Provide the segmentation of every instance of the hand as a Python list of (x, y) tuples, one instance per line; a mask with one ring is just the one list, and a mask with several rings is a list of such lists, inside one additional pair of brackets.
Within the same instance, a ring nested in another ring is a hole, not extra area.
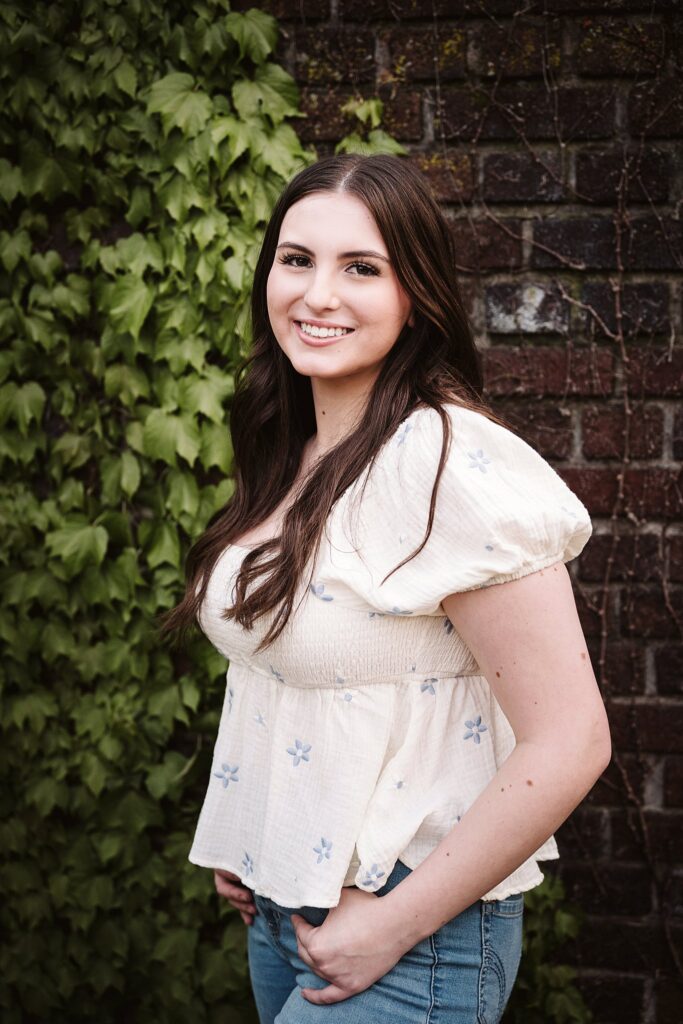
[(253, 916), (256, 912), (252, 890), (243, 884), (238, 876), (225, 870), (214, 870), (215, 888), (219, 895), (224, 896), (233, 907), (237, 909), (246, 925), (251, 925), (253, 921)]
[(402, 931), (392, 919), (389, 905), (381, 898), (353, 887), (342, 887), (339, 905), (331, 909), (322, 925), (318, 927), (311, 926), (298, 914), (291, 915), (300, 957), (315, 973), (331, 983), (322, 989), (302, 989), (302, 996), (312, 1003), (327, 1004), (338, 1002), (364, 990), (389, 971), (409, 948), (401, 939)]

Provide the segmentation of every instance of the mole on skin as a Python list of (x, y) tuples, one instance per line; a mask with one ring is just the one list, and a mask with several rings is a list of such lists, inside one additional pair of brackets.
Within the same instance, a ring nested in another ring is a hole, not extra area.
[(527, 781), (526, 779), (526, 784), (529, 786), (533, 786), (533, 784), (532, 780), (528, 779)]

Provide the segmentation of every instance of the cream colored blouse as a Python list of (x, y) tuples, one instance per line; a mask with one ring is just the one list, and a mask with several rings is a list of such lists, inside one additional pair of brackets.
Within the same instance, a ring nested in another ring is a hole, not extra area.
[[(278, 639), (262, 653), (253, 653), (273, 614), (258, 620), (252, 633), (221, 618), (246, 549), (230, 545), (215, 566), (200, 616), (201, 627), (217, 649), (229, 659), (226, 691), (207, 792), (189, 857), (194, 864), (236, 872), (248, 887), (286, 907), (338, 905), (342, 885), (374, 891), (384, 884), (398, 858), (414, 869), (462, 818), (515, 746), (514, 734), (473, 657), (445, 615), (440, 602), (450, 594), (513, 580), (579, 554), (592, 532), (588, 511), (543, 458), (513, 433), (475, 412), (448, 404), (452, 442), (439, 487), (432, 533), (422, 552), (383, 582), (384, 577), (422, 542), (442, 443), (441, 419), (432, 409), (416, 409), (382, 448), (373, 466), (340, 498), (330, 515), (309, 586), (302, 580), (302, 602)], [(559, 856), (553, 836), (483, 899), (499, 899), (536, 886), (543, 878), (537, 862)]]

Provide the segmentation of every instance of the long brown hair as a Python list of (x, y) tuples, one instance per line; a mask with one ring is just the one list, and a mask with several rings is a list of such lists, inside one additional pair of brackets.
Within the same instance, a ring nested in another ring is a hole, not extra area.
[(295, 483), (306, 441), (317, 431), (310, 379), (298, 373), (279, 347), (268, 319), (266, 290), (284, 215), (293, 204), (315, 192), (345, 192), (360, 199), (375, 219), (400, 284), (413, 302), (413, 326), (406, 324), (383, 363), (357, 427), (321, 458), (301, 485), (284, 518), (280, 535), (247, 551), (234, 587), (234, 605), (222, 613), (249, 630), (260, 615), (278, 610), (258, 649), (264, 648), (279, 635), (289, 619), (303, 572), (316, 552), (331, 509), (343, 493), (373, 464), (379, 450), (416, 406), (433, 407), (442, 418), (444, 434), (441, 457), (431, 497), (427, 530), (421, 545), (391, 572), (420, 552), (431, 532), (437, 489), (450, 442), (450, 425), (442, 404), (453, 401), (491, 416), (481, 397), (482, 379), (480, 360), (456, 282), (454, 242), (449, 227), (422, 176), (408, 162), (394, 156), (343, 155), (325, 158), (299, 172), (282, 192), (268, 223), (255, 273), (252, 296), (253, 345), (250, 357), (238, 368), (230, 416), (236, 484), (232, 499), (214, 515), (203, 535), (193, 544), (186, 559), (186, 592), (180, 603), (163, 617), (162, 634), (179, 629), (181, 637), (197, 619), (213, 567), (226, 546), (263, 521), (280, 505)]

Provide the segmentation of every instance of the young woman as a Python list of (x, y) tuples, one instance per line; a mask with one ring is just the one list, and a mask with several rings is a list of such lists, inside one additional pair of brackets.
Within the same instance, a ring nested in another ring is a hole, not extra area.
[(341, 156), (325, 159), (299, 173), (281, 195), (265, 235), (253, 289), (253, 351), (234, 397), (231, 420), (235, 457), (236, 493), (189, 552), (187, 595), (167, 620), (167, 629), (197, 621), (214, 645), (230, 659), (225, 700), (207, 792), (189, 859), (214, 871), (216, 890), (238, 909), (247, 925), (251, 979), (262, 1024), (492, 1023), (500, 1020), (519, 966), (524, 892), (543, 880), (537, 861), (558, 856), (553, 833), (593, 785), (610, 758), (609, 730), (564, 564), (580, 552), (592, 531), (587, 511), (547, 463), (489, 412), (481, 398), (479, 360), (457, 290), (452, 234), (421, 177), (399, 158)]

